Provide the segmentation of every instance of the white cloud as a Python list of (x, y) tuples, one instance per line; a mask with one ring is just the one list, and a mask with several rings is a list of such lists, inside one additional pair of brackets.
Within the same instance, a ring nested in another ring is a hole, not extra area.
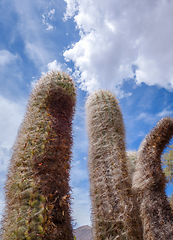
[(140, 116), (137, 116), (136, 120), (142, 120), (146, 123), (151, 124), (155, 123), (155, 122), (158, 117), (159, 116), (154, 115), (150, 113), (147, 113), (143, 112), (138, 115)]
[(51, 9), (48, 13), (48, 18), (49, 16), (50, 20), (53, 20), (54, 18), (55, 13), (55, 9)]
[(47, 55), (47, 51), (41, 46), (43, 45), (38, 43), (40, 42), (36, 42), (32, 43), (28, 41), (26, 41), (25, 44), (25, 50), (30, 59), (32, 59), (36, 64), (40, 63), (38, 64), (44, 65), (45, 63), (45, 56)]
[(83, 131), (84, 129), (79, 126), (75, 126), (75, 130)]
[(46, 30), (52, 30), (53, 28), (53, 26), (47, 23), (47, 27)]
[(70, 17), (72, 17), (75, 13), (77, 9), (77, 5), (76, 7), (77, 1), (73, 0), (64, 0), (67, 4), (66, 12), (64, 16), (64, 20), (66, 20)]
[(139, 116), (136, 117), (136, 120), (142, 120), (146, 123), (150, 124), (154, 124), (161, 119), (161, 118), (166, 117), (168, 116), (173, 117), (173, 111), (169, 110), (168, 111), (169, 107), (166, 108), (162, 110), (163, 111), (157, 113), (157, 114), (148, 113), (144, 112), (140, 113)]
[(72, 215), (75, 220), (76, 218), (78, 226), (86, 225), (90, 225), (91, 227), (90, 215), (91, 213), (90, 208), (91, 210), (90, 203), (89, 190), (88, 192), (85, 188), (77, 187), (75, 188), (73, 188), (73, 196), (71, 196), (75, 199), (72, 202), (73, 211), (74, 211)]
[(169, 107), (168, 107), (164, 109), (159, 113), (157, 115), (160, 117), (172, 116), (173, 115), (173, 111), (169, 110), (168, 111)]
[[(79, 186), (82, 181), (87, 181), (88, 179), (88, 174), (86, 166), (84, 168), (82, 164), (80, 164), (80, 161), (76, 161), (73, 166), (72, 168), (71, 175), (72, 179), (72, 183), (75, 187), (76, 186), (79, 184)], [(86, 162), (85, 163), (86, 165)]]
[[(15, 27), (16, 32), (22, 39), (24, 43), (25, 51), (26, 55), (31, 59), (32, 59), (35, 64), (41, 71), (45, 71), (47, 63), (51, 61), (53, 56), (55, 56), (55, 44), (52, 40), (51, 42), (48, 34), (45, 30), (45, 25), (47, 30), (54, 29), (51, 23), (54, 19), (55, 9), (49, 7), (52, 5), (52, 1), (48, 4), (47, 0), (33, 0), (27, 1), (13, 0), (12, 3), (5, 3), (11, 6), (9, 11), (14, 12), (17, 16), (17, 21)], [(56, 8), (56, 6), (58, 5), (54, 4)]]
[(56, 70), (60, 71), (62, 67), (62, 64), (61, 63), (57, 63), (57, 60), (54, 60), (54, 61), (47, 64), (48, 70), (49, 71), (55, 70), (54, 71)]
[(3, 143), (3, 147), (8, 149), (8, 147), (11, 147), (16, 137), (19, 126), (22, 121), (24, 114), (24, 108), (25, 106), (19, 104), (11, 101), (8, 99), (0, 95), (0, 112), (2, 116), (4, 117), (0, 118), (0, 143)]
[(47, 26), (46, 30), (50, 30), (54, 28), (53, 27), (50, 23), (47, 22), (54, 19), (55, 9), (53, 9), (48, 12), (49, 13), (42, 14), (42, 20), (43, 24)]
[(3, 116), (0, 120), (0, 151), (1, 159), (0, 164), (1, 166), (0, 171), (5, 170), (6, 167), (8, 163), (7, 162), (10, 156), (12, 147), (14, 142), (17, 135), (18, 129), (22, 121), (24, 114), (24, 106), (21, 105), (17, 103), (11, 101), (7, 99), (2, 96), (0, 96), (0, 111)]
[(4, 67), (7, 63), (8, 64), (15, 62), (18, 58), (18, 56), (13, 54), (10, 52), (4, 49), (0, 51), (0, 66)]
[(137, 136), (140, 137), (146, 136), (144, 135), (146, 134), (142, 131), (140, 131)]
[(4, 194), (3, 188), (6, 178), (7, 168), (9, 164), (9, 160), (11, 156), (11, 150), (17, 135), (18, 129), (22, 121), (22, 120), (24, 113), (24, 106), (21, 105), (17, 103), (11, 101), (4, 97), (0, 95), (0, 112), (2, 117), (0, 119), (0, 157), (1, 155), (0, 162), (0, 193), (1, 191), (0, 198), (0, 219), (1, 219), (4, 206), (4, 197), (3, 192)]
[(38, 79), (33, 79), (35, 80), (31, 81), (31, 89), (33, 89), (38, 81)]
[[(6, 142), (3, 142), (0, 144), (0, 157), (1, 155), (0, 164), (0, 174), (4, 174), (3, 175), (7, 172), (7, 168), (9, 163), (10, 155), (11, 157), (11, 152), (12, 144), (10, 144)], [(1, 177), (0, 182), (4, 182), (5, 179)], [(0, 140), (2, 141), (2, 139)]]
[(73, 165), (74, 166), (76, 166), (80, 164), (80, 161), (76, 161)]
[[(62, 71), (68, 73), (70, 75), (71, 75), (72, 69), (67, 67), (67, 64), (65, 63), (61, 64), (63, 63), (57, 62), (57, 60), (55, 60), (53, 61), (48, 63), (47, 65), (48, 71), (53, 71), (51, 70), (56, 71)], [(41, 73), (44, 74), (45, 74), (45, 72)]]
[[(173, 1), (163, 0), (143, 1), (133, 0), (129, 2), (128, 0), (121, 1), (115, 0), (109, 0), (105, 2), (104, 0), (65, 0), (67, 4), (65, 19), (73, 16), (81, 36), (80, 40), (71, 46), (72, 47), (64, 52), (64, 56), (67, 61), (73, 60), (76, 70), (75, 74), (78, 78), (81, 84), (81, 88), (90, 92), (96, 89), (103, 88), (112, 90), (123, 83), (123, 79), (132, 78), (136, 73), (136, 84), (143, 82), (150, 86), (156, 84), (169, 90), (173, 90), (173, 70), (172, 66), (173, 58), (173, 50), (172, 46), (173, 34), (172, 28), (173, 16)], [(138, 66), (135, 74), (132, 69), (132, 65)]]
[(1, 155), (0, 164), (0, 173), (6, 173), (8, 164), (11, 154), (11, 149), (13, 145), (17, 135), (18, 129), (22, 121), (24, 114), (24, 106), (21, 105), (11, 101), (7, 99), (2, 96), (0, 96), (0, 111), (3, 116), (0, 120), (0, 157)]

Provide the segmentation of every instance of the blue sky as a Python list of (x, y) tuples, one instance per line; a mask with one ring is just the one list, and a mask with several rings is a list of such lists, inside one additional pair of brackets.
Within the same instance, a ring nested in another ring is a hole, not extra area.
[[(115, 93), (120, 102), (126, 128), (126, 142), (127, 150), (137, 150), (144, 137), (163, 116), (173, 116), (173, 49), (172, 45), (173, 39), (172, 27), (173, 23), (173, 1), (167, 0), (147, 0), (143, 1), (133, 0), (129, 1), (107, 0), (56, 0), (0, 0), (0, 105), (0, 217), (3, 211), (4, 203), (3, 189), (7, 168), (18, 129), (22, 121), (30, 92), (42, 74), (55, 69), (66, 71), (73, 77), (78, 89), (78, 100), (76, 113), (74, 121), (74, 135), (73, 160), (71, 174), (71, 185), (73, 189), (73, 216), (78, 226), (90, 224), (90, 209), (89, 188), (87, 164), (87, 156), (88, 144), (85, 120), (85, 102), (88, 94), (98, 89), (108, 89)], [(173, 188), (169, 187), (167, 191), (169, 196)]]

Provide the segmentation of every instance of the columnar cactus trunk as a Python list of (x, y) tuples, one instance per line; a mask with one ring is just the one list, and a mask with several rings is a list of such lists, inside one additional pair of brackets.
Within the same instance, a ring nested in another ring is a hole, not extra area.
[(24, 120), (20, 128), (17, 139), (14, 146), (10, 166), (8, 172), (8, 176), (5, 188), (6, 192), (6, 205), (1, 232), (1, 240), (35, 240), (44, 239), (69, 240), (73, 239), (70, 210), (70, 199), (69, 174), (71, 159), (72, 135), (72, 119), (74, 114), (76, 97), (76, 91), (73, 83), (70, 77), (63, 73), (57, 72), (53, 72), (47, 74), (40, 79), (36, 85), (30, 97), (29, 102)]
[(125, 150), (125, 142), (124, 144), (125, 133), (123, 119), (117, 100), (109, 91), (97, 91), (88, 98), (86, 104), (87, 122), (89, 142), (89, 160), (90, 182), (90, 186), (92, 205), (93, 234), (95, 240), (132, 239), (142, 239), (142, 231), (140, 223), (140, 219), (138, 219), (138, 213), (134, 203), (128, 176), (126, 162), (127, 160)]
[(168, 143), (171, 138), (173, 134), (173, 119), (167, 117), (160, 120), (156, 126), (146, 137), (141, 144), (138, 152), (136, 170), (134, 174), (133, 181), (133, 188), (136, 192), (138, 199), (140, 207), (140, 214), (142, 219), (144, 239), (148, 240), (169, 239), (173, 239), (173, 216), (171, 208), (166, 196), (165, 191), (165, 177), (162, 170), (161, 165), (161, 155), (163, 150)]

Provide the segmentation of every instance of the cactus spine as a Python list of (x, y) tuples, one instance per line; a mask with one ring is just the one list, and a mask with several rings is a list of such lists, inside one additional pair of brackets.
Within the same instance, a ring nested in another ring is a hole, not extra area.
[(30, 97), (25, 117), (20, 129), (13, 149), (13, 153), (10, 164), (5, 188), (6, 192), (6, 204), (5, 213), (2, 224), (1, 234), (2, 240), (36, 240), (47, 239), (51, 240), (56, 239), (70, 240), (73, 239), (70, 211), (70, 199), (69, 172), (71, 160), (72, 134), (72, 119), (74, 114), (76, 98), (76, 91), (73, 83), (70, 77), (63, 73), (57, 72), (53, 72), (47, 74), (40, 79), (36, 85)]
[(165, 177), (161, 168), (161, 155), (164, 148), (169, 142), (173, 134), (173, 119), (168, 117), (160, 120), (156, 126), (146, 137), (141, 144), (138, 152), (136, 170), (134, 174), (133, 181), (133, 188), (136, 192), (138, 199), (140, 207), (140, 215), (143, 223), (144, 239), (148, 240), (167, 239), (173, 239), (173, 216), (170, 205), (167, 199), (165, 192)]
[(125, 239), (142, 239), (142, 232), (141, 227), (133, 201), (133, 197), (131, 192), (131, 188), (128, 176), (126, 163), (127, 159), (125, 151), (125, 145), (124, 141), (125, 135), (123, 119), (117, 100), (109, 91), (97, 91), (90, 95), (86, 103), (87, 122), (89, 142), (89, 159), (90, 181), (90, 186), (92, 205), (92, 215), (94, 239), (100, 240)]

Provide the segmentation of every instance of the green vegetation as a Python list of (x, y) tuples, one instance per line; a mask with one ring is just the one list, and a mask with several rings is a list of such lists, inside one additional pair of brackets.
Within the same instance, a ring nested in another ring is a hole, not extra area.
[(171, 145), (167, 148), (169, 148), (168, 152), (164, 153), (162, 157), (162, 161), (163, 161), (164, 168), (163, 170), (166, 176), (167, 180), (167, 182), (173, 184), (173, 145)]

